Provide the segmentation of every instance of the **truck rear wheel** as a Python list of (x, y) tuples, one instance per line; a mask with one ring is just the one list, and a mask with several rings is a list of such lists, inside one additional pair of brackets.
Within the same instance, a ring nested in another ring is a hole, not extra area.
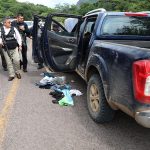
[(87, 100), (88, 110), (91, 117), (95, 122), (99, 123), (103, 123), (111, 121), (114, 117), (115, 113), (115, 110), (112, 109), (107, 102), (104, 92), (103, 86), (100, 76), (97, 74), (93, 74), (95, 75), (92, 75), (88, 83), (87, 92)]

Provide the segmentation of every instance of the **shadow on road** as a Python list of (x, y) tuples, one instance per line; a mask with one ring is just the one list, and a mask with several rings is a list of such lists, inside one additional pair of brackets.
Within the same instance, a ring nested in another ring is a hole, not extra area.
[[(78, 143), (83, 143), (87, 144), (89, 138), (89, 144), (91, 144), (91, 147), (94, 147), (94, 150), (96, 150), (103, 146), (104, 146), (105, 149), (106, 147), (111, 150), (113, 149), (116, 150), (128, 150), (126, 149), (135, 150), (133, 149), (139, 150), (143, 149), (144, 150), (148, 150), (150, 146), (150, 141), (149, 143), (150, 135), (150, 129), (147, 129), (137, 124), (135, 120), (124, 113), (120, 111), (118, 111), (115, 118), (112, 122), (105, 124), (98, 124), (93, 121), (89, 116), (86, 104), (86, 82), (75, 73), (58, 73), (55, 75), (60, 76), (66, 76), (67, 82), (69, 82), (72, 88), (72, 89), (76, 89), (80, 90), (83, 94), (83, 96), (77, 97), (74, 98), (75, 106), (73, 107), (58, 108), (56, 105), (51, 107), (56, 107), (55, 114), (60, 109), (63, 114), (60, 113), (59, 115), (67, 116), (66, 119), (62, 119), (62, 121), (68, 121), (66, 125), (67, 130), (68, 134), (66, 132), (67, 136), (71, 132), (73, 136), (75, 141), (78, 141), (78, 137), (83, 140)], [(36, 71), (35, 72), (34, 71), (27, 74), (30, 77), (34, 76), (34, 80), (35, 82), (35, 77), (39, 78)], [(33, 85), (33, 80), (32, 83)], [(69, 113), (68, 115), (66, 114)]]

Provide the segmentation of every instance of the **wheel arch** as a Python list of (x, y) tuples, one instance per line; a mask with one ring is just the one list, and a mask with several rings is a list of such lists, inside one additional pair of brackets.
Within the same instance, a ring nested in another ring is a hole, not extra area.
[(108, 69), (106, 64), (102, 57), (98, 56), (100, 55), (95, 54), (95, 55), (90, 58), (89, 58), (85, 73), (85, 78), (87, 83), (88, 82), (90, 78), (93, 74), (99, 74), (100, 77), (102, 81), (105, 95), (107, 100), (108, 100), (109, 94), (109, 80)]

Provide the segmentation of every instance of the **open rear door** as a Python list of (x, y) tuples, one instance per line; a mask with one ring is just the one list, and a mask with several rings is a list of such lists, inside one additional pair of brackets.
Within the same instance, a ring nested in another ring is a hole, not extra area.
[(81, 22), (81, 16), (70, 15), (64, 14), (50, 14), (46, 19), (45, 25), (44, 28), (42, 45), (43, 45), (42, 51), (44, 59), (43, 59), (50, 69), (56, 71), (70, 71), (75, 69), (78, 62), (77, 60), (78, 58), (78, 38), (79, 30)]
[(41, 52), (41, 43), (42, 39), (41, 37), (44, 26), (45, 21), (45, 17), (34, 15), (34, 20), (32, 32), (32, 56), (35, 63), (43, 63), (43, 60)]

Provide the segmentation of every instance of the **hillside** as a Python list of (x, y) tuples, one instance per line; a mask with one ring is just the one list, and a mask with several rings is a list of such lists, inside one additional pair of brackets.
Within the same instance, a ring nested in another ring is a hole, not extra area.
[(31, 3), (21, 3), (15, 0), (0, 0), (0, 19), (4, 18), (5, 16), (9, 16), (14, 17), (19, 12), (23, 13), (27, 21), (28, 20), (29, 20), (33, 18), (33, 14), (35, 14), (44, 15), (44, 17), (47, 13), (52, 11), (53, 10), (45, 6), (41, 5), (35, 5)]
[(79, 0), (77, 3), (77, 5), (80, 5), (84, 3), (94, 3), (98, 1), (99, 0)]

